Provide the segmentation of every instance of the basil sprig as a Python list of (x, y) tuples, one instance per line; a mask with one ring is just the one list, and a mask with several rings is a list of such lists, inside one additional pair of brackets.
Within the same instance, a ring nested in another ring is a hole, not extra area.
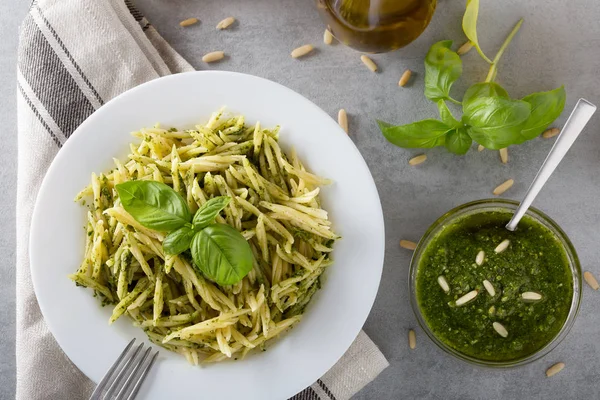
[[(425, 96), (430, 100), (436, 102), (441, 120), (429, 119), (396, 126), (378, 120), (380, 129), (387, 140), (400, 147), (409, 148), (427, 148), (439, 146), (445, 146), (450, 152), (461, 155), (467, 153), (474, 141), (490, 149), (500, 149), (530, 140), (541, 134), (563, 111), (566, 98), (564, 87), (545, 92), (533, 93), (521, 99), (511, 99), (507, 91), (494, 81), (497, 73), (497, 66), (506, 48), (523, 23), (520, 19), (492, 61), (485, 55), (479, 45), (476, 26), (479, 8), (479, 0), (468, 0), (463, 20), (463, 31), (485, 61), (490, 62), (490, 68), (485, 81), (473, 85), (466, 91), (462, 101), (455, 100), (450, 94), (451, 85), (462, 75), (462, 61), (459, 55), (451, 49), (452, 41), (446, 40), (433, 44), (425, 58)], [(452, 114), (446, 102), (454, 103), (462, 106), (462, 118), (456, 119)]]
[(128, 181), (115, 186), (124, 209), (140, 224), (147, 228), (168, 233), (163, 242), (163, 251), (169, 255), (176, 255), (190, 249), (195, 266), (204, 276), (220, 285), (230, 285), (241, 281), (253, 267), (254, 259), (250, 246), (241, 233), (228, 225), (215, 223), (216, 218), (232, 199), (224, 195), (210, 199), (192, 216), (186, 202), (181, 195), (165, 184), (153, 181)]

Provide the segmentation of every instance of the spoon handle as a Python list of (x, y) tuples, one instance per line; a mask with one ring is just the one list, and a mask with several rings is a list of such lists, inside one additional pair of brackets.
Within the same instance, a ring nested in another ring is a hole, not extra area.
[(533, 181), (526, 194), (506, 228), (511, 231), (515, 230), (519, 222), (553, 172), (584, 128), (596, 110), (596, 106), (584, 99), (579, 99), (576, 105), (563, 128), (555, 143)]

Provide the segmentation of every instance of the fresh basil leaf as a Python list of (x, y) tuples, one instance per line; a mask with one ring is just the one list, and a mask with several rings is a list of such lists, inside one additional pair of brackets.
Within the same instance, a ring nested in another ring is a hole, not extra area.
[(445, 134), (453, 128), (440, 121), (432, 119), (428, 119), (405, 125), (394, 126), (378, 120), (378, 124), (382, 133), (387, 140), (397, 146), (405, 148), (429, 148), (444, 145)]
[(213, 198), (209, 200), (198, 210), (194, 216), (192, 221), (194, 230), (198, 231), (213, 223), (216, 217), (230, 202), (231, 198), (227, 196), (219, 196)]
[(467, 0), (465, 14), (464, 12), (462, 23), (462, 27), (465, 34), (477, 50), (481, 57), (485, 60), (491, 64), (492, 62), (483, 52), (480, 47), (478, 40), (477, 31), (477, 23), (479, 7), (479, 0)]
[(529, 103), (521, 100), (512, 100), (508, 98), (500, 97), (477, 97), (470, 101), (463, 103), (463, 122), (469, 126), (468, 133), (472, 139), (490, 149), (498, 149), (514, 144), (522, 143), (524, 140), (521, 135), (522, 125), (529, 116), (531, 112), (531, 107)]
[(445, 147), (451, 152), (459, 155), (463, 155), (467, 153), (470, 148), (472, 144), (472, 140), (467, 131), (465, 127), (459, 127), (452, 130), (446, 134), (445, 143)]
[(478, 128), (470, 126), (466, 127), (467, 132), (472, 139), (486, 148), (493, 150), (498, 150), (515, 144), (519, 144), (525, 141), (520, 134), (522, 124), (510, 127), (484, 128)]
[(450, 49), (453, 41), (448, 40), (441, 41), (432, 45), (427, 54), (425, 60), (425, 96), (432, 101), (449, 98), (450, 89), (453, 83), (459, 78), (462, 73), (462, 62), (459, 55), (454, 51)]
[(163, 183), (152, 181), (139, 180), (135, 181), (128, 181), (115, 186), (124, 209), (138, 222), (145, 227), (154, 230), (164, 232), (175, 230), (183, 226), (191, 221), (191, 215), (186, 202), (181, 195), (176, 192), (171, 188)]
[(186, 225), (178, 229), (169, 233), (165, 238), (163, 242), (163, 249), (166, 254), (171, 255), (177, 255), (185, 251), (190, 248), (191, 241), (194, 236), (196, 232), (188, 226)]
[(249, 244), (239, 232), (228, 225), (222, 224), (213, 224), (206, 227), (195, 235), (192, 240), (191, 247), (191, 251), (194, 262), (198, 269), (209, 279), (220, 285), (231, 285), (240, 281), (252, 270), (254, 261), (252, 251)]
[(479, 97), (470, 102), (464, 104), (463, 109), (463, 121), (467, 124), (479, 128), (486, 128), (509, 127), (515, 126), (525, 121), (531, 115), (531, 105), (524, 101), (498, 97)]
[(551, 91), (530, 94), (522, 99), (531, 105), (531, 116), (526, 120), (522, 129), (521, 134), (527, 141), (540, 135), (554, 120), (560, 116), (564, 108), (566, 99), (566, 94), (563, 86)]
[(438, 100), (437, 103), (438, 109), (442, 122), (451, 127), (458, 127), (461, 123), (457, 120), (455, 119), (444, 100)]
[(496, 97), (509, 98), (507, 91), (498, 84), (494, 82), (481, 82), (473, 85), (467, 90), (463, 98), (463, 105), (471, 102), (475, 99), (481, 97)]

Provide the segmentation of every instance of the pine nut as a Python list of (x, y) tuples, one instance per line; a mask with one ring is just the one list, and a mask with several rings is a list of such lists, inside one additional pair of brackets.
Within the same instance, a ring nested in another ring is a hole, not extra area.
[(400, 87), (404, 87), (407, 84), (411, 77), (412, 73), (412, 71), (408, 69), (406, 70), (405, 70), (400, 79), (398, 84)]
[(507, 164), (508, 162), (508, 152), (507, 148), (503, 148), (499, 150), (500, 157), (503, 164)]
[(226, 29), (230, 26), (235, 22), (235, 18), (233, 17), (228, 17), (219, 22), (216, 27), (217, 30), (222, 30)]
[(508, 180), (498, 186), (493, 190), (493, 194), (497, 196), (502, 194), (506, 191), (511, 187), (513, 186), (514, 182), (514, 180), (512, 179), (508, 179)]
[(476, 298), (478, 294), (478, 290), (474, 290), (470, 292), (469, 292), (458, 299), (455, 301), (456, 306), (461, 306), (471, 301)]
[(471, 41), (468, 41), (461, 45), (457, 51), (457, 53), (459, 56), (468, 53), (473, 47), (473, 45)]
[(409, 348), (411, 349), (411, 350), (416, 348), (416, 334), (414, 330), (410, 329), (408, 333)]
[(450, 288), (444, 276), (439, 276), (437, 279), (438, 283), (443, 290), (444, 292), (448, 293), (450, 290)]
[(314, 48), (312, 45), (308, 44), (299, 47), (293, 50), (291, 53), (292, 58), (297, 58), (302, 57), (310, 53)]
[(475, 261), (478, 266), (480, 266), (483, 264), (485, 257), (485, 253), (482, 249), (481, 251), (479, 251), (476, 257), (476, 259)]
[(496, 293), (494, 288), (492, 284), (488, 280), (484, 280), (483, 283), (484, 286), (486, 290), (490, 296), (494, 297)]
[(199, 22), (200, 21), (196, 18), (189, 18), (180, 22), (179, 24), (181, 27), (185, 27), (193, 25)]
[(551, 138), (558, 135), (560, 132), (561, 131), (557, 128), (551, 128), (542, 133), (542, 137), (546, 139)]
[(347, 134), (348, 132), (348, 123), (347, 114), (345, 110), (346, 109), (340, 109), (338, 113), (338, 123)]
[(374, 61), (372, 59), (365, 55), (361, 55), (361, 60), (372, 72), (376, 72), (378, 68)]
[(561, 362), (555, 364), (554, 365), (547, 369), (546, 374), (547, 377), (551, 377), (555, 375), (561, 371), (565, 366), (565, 364)]
[(497, 333), (501, 336), (505, 338), (508, 336), (508, 332), (505, 327), (501, 324), (497, 322), (493, 322), (493, 327)]
[(333, 41), (333, 36), (330, 30), (328, 29), (327, 28), (324, 32), (323, 39), (324, 43), (328, 45), (331, 45)]
[(484, 150), (485, 148), (484, 146), (480, 144), (479, 146), (478, 144), (478, 151), (480, 152)]
[(415, 242), (406, 240), (400, 240), (400, 247), (410, 250), (415, 250), (417, 246), (417, 245)]
[(421, 164), (427, 160), (427, 155), (423, 154), (414, 157), (409, 160), (409, 165), (414, 166)]
[(202, 61), (206, 63), (209, 63), (218, 61), (224, 58), (224, 52), (222, 51), (215, 51), (206, 54), (202, 57)]
[(599, 288), (600, 287), (598, 282), (592, 273), (588, 271), (584, 272), (584, 279), (593, 290), (598, 290)]
[(496, 252), (494, 253), (500, 253), (506, 250), (510, 244), (510, 241), (507, 239), (505, 239), (498, 245), (497, 246), (494, 251)]
[(538, 301), (542, 299), (542, 295), (536, 292), (525, 292), (521, 294), (521, 296), (523, 300), (534, 301)]

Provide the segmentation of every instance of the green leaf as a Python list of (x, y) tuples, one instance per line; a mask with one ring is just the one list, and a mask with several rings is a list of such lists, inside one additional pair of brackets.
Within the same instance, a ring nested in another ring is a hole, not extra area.
[(457, 120), (455, 119), (444, 100), (439, 100), (437, 103), (438, 109), (440, 116), (441, 121), (450, 127), (458, 127), (461, 123)]
[(139, 223), (147, 228), (163, 232), (167, 232), (180, 228), (191, 221), (191, 215), (186, 202), (181, 196), (171, 188), (163, 183), (152, 181), (139, 180), (135, 181), (128, 181), (115, 186), (124, 209)]
[(441, 41), (432, 45), (427, 54), (425, 60), (425, 96), (432, 101), (436, 101), (440, 99), (448, 99), (451, 86), (462, 75), (462, 62), (459, 55), (451, 49), (452, 41), (451, 40)]
[(213, 223), (216, 217), (230, 202), (231, 198), (227, 196), (219, 196), (211, 199), (206, 202), (195, 214), (192, 222), (194, 230), (198, 231)]
[(452, 130), (446, 134), (445, 145), (448, 150), (455, 154), (462, 155), (466, 154), (470, 148), (472, 144), (472, 140), (467, 131), (465, 127), (459, 127)]
[(524, 140), (521, 134), (522, 125), (527, 119), (531, 112), (531, 107), (529, 103), (521, 100), (512, 100), (508, 98), (500, 97), (477, 97), (470, 101), (463, 103), (463, 121), (468, 127), (467, 132), (472, 139), (490, 149), (499, 149), (510, 145), (522, 143)]
[(232, 285), (242, 280), (253, 268), (253, 255), (249, 244), (240, 233), (229, 225), (219, 224), (213, 224), (208, 226), (196, 234), (192, 240), (191, 247), (191, 251), (194, 262), (197, 268), (209, 279), (220, 285)]
[(531, 114), (531, 105), (525, 101), (499, 97), (479, 97), (470, 102), (464, 104), (463, 109), (463, 121), (468, 125), (478, 128), (489, 128), (512, 127), (520, 124), (526, 120)]
[(192, 239), (196, 233), (193, 229), (186, 225), (168, 234), (165, 238), (163, 242), (163, 249), (166, 254), (171, 255), (177, 255), (189, 249)]
[(551, 91), (530, 94), (522, 99), (531, 105), (531, 115), (525, 122), (522, 128), (521, 135), (527, 140), (533, 139), (545, 131), (554, 120), (560, 116), (564, 108), (566, 99), (566, 94), (563, 86)]
[(496, 97), (509, 98), (508, 92), (498, 84), (494, 82), (481, 82), (473, 85), (467, 90), (463, 98), (463, 105), (472, 102), (475, 98), (484, 97)]
[(432, 119), (428, 119), (405, 125), (394, 126), (378, 120), (378, 124), (382, 133), (387, 140), (397, 146), (405, 148), (429, 148), (444, 145), (445, 134), (453, 128), (440, 121)]
[(463, 16), (462, 27), (464, 32), (467, 37), (472, 43), (477, 50), (481, 57), (489, 63), (492, 64), (492, 61), (485, 55), (481, 49), (478, 41), (477, 32), (477, 23), (479, 7), (479, 0), (467, 0), (465, 12)]

